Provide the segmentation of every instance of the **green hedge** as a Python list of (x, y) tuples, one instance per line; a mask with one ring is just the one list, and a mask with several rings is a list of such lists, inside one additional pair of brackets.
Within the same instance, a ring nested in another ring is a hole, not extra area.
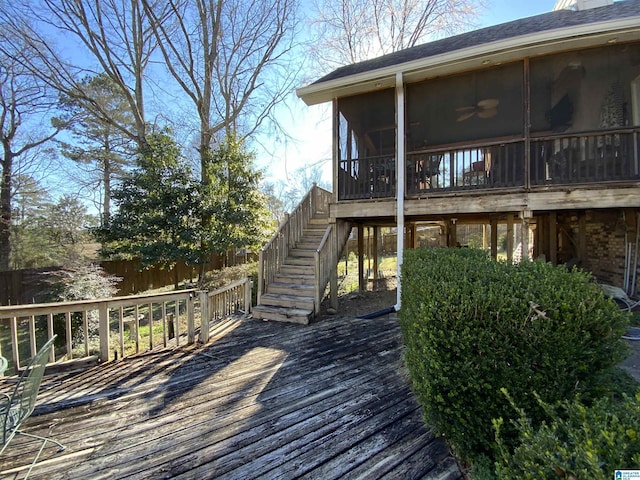
[(503, 418), (502, 437), (507, 445), (516, 445), (518, 430), (509, 420), (515, 418), (514, 410), (499, 389), (506, 388), (517, 405), (526, 410), (535, 425), (546, 417), (535, 395), (550, 404), (581, 394), (586, 400), (602, 395), (601, 377), (624, 358), (627, 348), (620, 339), (628, 320), (611, 301), (605, 298), (588, 274), (540, 262), (524, 262), (518, 265), (492, 261), (484, 251), (468, 249), (423, 249), (406, 251), (402, 272), (402, 307), (399, 316), (406, 347), (406, 362), (412, 377), (415, 392), (424, 410), (425, 420), (447, 436), (461, 457), (472, 460), (483, 455), (496, 459), (496, 450), (492, 419)]
[(525, 411), (513, 405), (518, 413), (517, 424), (520, 444), (513, 451), (502, 444), (500, 433), (503, 423), (502, 419), (495, 421), (499, 453), (495, 466), (496, 477), (500, 479), (509, 479), (513, 478), (535, 480), (566, 478), (597, 480), (610, 480), (615, 469), (637, 469), (640, 464), (640, 392), (634, 396), (624, 396), (622, 400), (604, 397), (587, 406), (577, 400), (563, 402), (556, 407), (540, 402), (550, 420), (537, 428), (533, 426)]

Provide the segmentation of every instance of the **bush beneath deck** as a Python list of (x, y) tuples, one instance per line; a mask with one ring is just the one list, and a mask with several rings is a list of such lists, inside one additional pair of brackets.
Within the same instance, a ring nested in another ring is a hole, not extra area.
[(400, 321), (406, 346), (406, 362), (412, 377), (416, 394), (423, 407), (426, 422), (446, 435), (460, 457), (473, 461), (487, 456), (492, 461), (499, 457), (492, 420), (503, 418), (500, 435), (504, 448), (512, 450), (518, 443), (517, 412), (500, 389), (505, 389), (515, 405), (524, 410), (535, 428), (549, 416), (543, 404), (554, 405), (558, 402), (578, 396), (587, 403), (608, 393), (611, 383), (604, 380), (626, 355), (626, 346), (621, 339), (628, 320), (610, 300), (606, 299), (589, 274), (537, 261), (515, 265), (491, 260), (485, 252), (471, 249), (424, 249), (407, 251), (402, 270), (402, 305)]

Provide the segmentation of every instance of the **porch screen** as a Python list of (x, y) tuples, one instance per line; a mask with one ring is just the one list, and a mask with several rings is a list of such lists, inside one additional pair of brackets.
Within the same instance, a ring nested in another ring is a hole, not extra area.
[(338, 193), (340, 199), (352, 199), (391, 196), (395, 190), (394, 180), (395, 164), (395, 89), (386, 89), (380, 91), (349, 97), (339, 98), (338, 103), (339, 116), (338, 135), (339, 156), (338, 161)]
[(635, 123), (634, 116), (638, 118), (634, 101), (633, 87), (640, 77), (640, 43), (615, 45), (531, 59), (531, 125), (533, 134), (546, 135), (563, 133), (586, 132), (629, 127)]
[(452, 76), (438, 78), (408, 85), (407, 90), (407, 111), (408, 121), (407, 148), (409, 152), (446, 144), (454, 144), (523, 134), (523, 70), (521, 62), (485, 69)]

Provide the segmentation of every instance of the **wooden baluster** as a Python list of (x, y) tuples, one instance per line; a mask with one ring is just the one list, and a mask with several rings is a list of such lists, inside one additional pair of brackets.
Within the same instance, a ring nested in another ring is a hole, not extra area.
[(69, 311), (65, 313), (66, 339), (67, 360), (71, 360), (73, 358), (72, 345), (72, 333), (71, 316), (71, 312)]

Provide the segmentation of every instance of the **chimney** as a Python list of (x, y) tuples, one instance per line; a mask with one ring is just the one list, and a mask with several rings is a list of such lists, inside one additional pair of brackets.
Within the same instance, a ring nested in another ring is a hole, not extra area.
[(553, 10), (571, 10), (578, 11), (590, 9), (599, 7), (612, 5), (614, 0), (557, 0)]

